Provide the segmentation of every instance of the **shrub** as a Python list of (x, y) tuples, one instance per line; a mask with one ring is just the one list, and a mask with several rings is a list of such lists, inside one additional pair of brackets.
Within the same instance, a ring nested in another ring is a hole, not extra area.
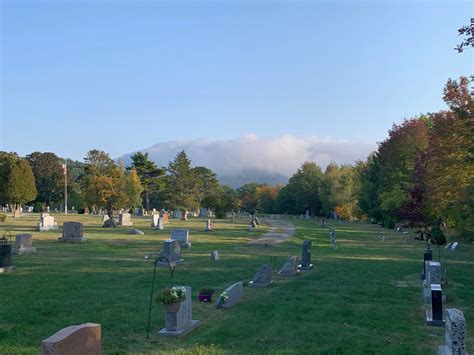
[(33, 212), (41, 213), (42, 212), (45, 210), (45, 203), (43, 202), (35, 202), (33, 208)]
[(431, 229), (430, 236), (430, 240), (432, 244), (441, 245), (442, 245), (446, 244), (447, 240), (445, 235), (439, 226), (435, 226)]

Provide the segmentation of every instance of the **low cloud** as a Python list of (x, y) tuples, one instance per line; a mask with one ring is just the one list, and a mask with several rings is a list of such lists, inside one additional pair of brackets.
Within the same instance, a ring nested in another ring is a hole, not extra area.
[[(149, 154), (150, 159), (154, 161), (160, 166), (167, 166), (168, 162), (174, 159), (178, 152), (184, 149), (191, 161), (193, 166), (205, 166), (215, 171), (221, 182), (230, 184), (235, 187), (247, 182), (272, 183), (285, 183), (292, 176), (304, 161), (312, 161), (324, 168), (332, 161), (340, 164), (345, 163), (353, 163), (357, 160), (366, 158), (368, 154), (376, 148), (375, 144), (315, 137), (300, 138), (290, 135), (286, 135), (273, 138), (260, 138), (253, 134), (249, 134), (235, 139), (227, 140), (212, 140), (200, 139), (181, 141), (171, 141), (156, 144), (141, 151)], [(131, 153), (121, 157), (127, 165), (130, 161)]]

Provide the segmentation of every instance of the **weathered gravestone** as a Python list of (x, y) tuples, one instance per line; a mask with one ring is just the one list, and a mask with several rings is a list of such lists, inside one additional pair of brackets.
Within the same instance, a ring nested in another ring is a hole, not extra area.
[(459, 247), (459, 243), (457, 242), (453, 242), (453, 243), (450, 248), (450, 250), (455, 250)]
[(40, 217), (40, 219), (37, 224), (37, 228), (35, 228), (39, 231), (42, 231), (57, 230), (58, 226), (56, 222), (54, 221), (54, 217), (51, 216), (47, 213), (42, 213)]
[(299, 273), (298, 266), (298, 261), (296, 256), (291, 256), (283, 266), (278, 273), (279, 275), (284, 276), (295, 276)]
[(423, 272), (421, 275), (421, 280), (425, 280), (426, 276), (426, 261), (431, 261), (432, 259), (432, 251), (430, 248), (429, 243), (425, 249), (424, 254), (423, 268)]
[(431, 304), (426, 311), (426, 321), (427, 325), (440, 327), (444, 325), (443, 312), (442, 289), (440, 284), (431, 284)]
[(210, 219), (207, 219), (206, 221), (206, 225), (205, 230), (206, 232), (211, 231), (213, 231), (212, 223)]
[(161, 211), (160, 212), (160, 217), (164, 218), (163, 219), (163, 223), (169, 223), (169, 214), (167, 212)]
[(179, 242), (181, 248), (191, 248), (191, 244), (189, 241), (189, 233), (188, 229), (172, 229), (170, 235), (170, 239), (175, 240)]
[(83, 243), (87, 241), (87, 240), (83, 235), (83, 224), (80, 222), (64, 222), (63, 226), (62, 237), (58, 238), (58, 240), (73, 243)]
[[(104, 214), (102, 217), (102, 223), (103, 227), (106, 227), (106, 222), (110, 220), (110, 216), (109, 218), (108, 214)], [(107, 224), (107, 225), (111, 225), (109, 224), (111, 223)]]
[(30, 234), (17, 234), (16, 237), (15, 244), (13, 250), (13, 254), (20, 255), (32, 253), (36, 253), (36, 248), (32, 246), (32, 235)]
[(249, 286), (254, 287), (267, 287), (271, 284), (273, 271), (272, 270), (272, 266), (269, 262), (260, 268), (254, 277), (252, 281), (249, 282)]
[(160, 230), (164, 230), (164, 225), (163, 218), (165, 217), (159, 217), (158, 220), (158, 227), (156, 227)]
[(450, 308), (446, 310), (445, 331), (445, 345), (438, 347), (437, 354), (440, 355), (468, 355), (467, 346), (467, 336), (466, 323), (465, 318), (462, 312), (458, 309)]
[(302, 258), (300, 266), (299, 265), (300, 269), (305, 270), (311, 269), (313, 266), (313, 264), (311, 264), (311, 250), (312, 244), (310, 240), (305, 240), (303, 241), (302, 252)]
[(305, 219), (308, 220), (310, 219), (310, 214), (309, 210), (306, 210)]
[[(181, 256), (181, 248), (179, 242), (176, 240), (164, 240), (163, 243), (163, 248), (161, 256), (165, 257), (169, 262), (171, 266), (174, 266), (178, 263), (182, 261)], [(161, 264), (165, 264), (167, 263), (163, 263)]]
[(63, 329), (46, 339), (42, 341), (41, 350), (42, 355), (101, 355), (101, 324), (85, 323), (85, 324), (70, 326)]
[(175, 313), (165, 312), (165, 328), (161, 329), (158, 334), (162, 336), (171, 337), (179, 337), (185, 335), (189, 333), (196, 328), (199, 323), (199, 320), (192, 320), (192, 316), (191, 287), (187, 286), (184, 286), (185, 290), (185, 300), (182, 302), (178, 312)]
[(182, 216), (181, 220), (183, 220), (187, 221), (188, 219), (188, 215), (189, 215), (188, 211), (184, 211), (184, 213), (182, 213)]
[(210, 259), (213, 260), (220, 260), (220, 258), (218, 250), (212, 250), (211, 252)]
[(223, 308), (227, 309), (232, 307), (242, 302), (243, 296), (243, 284), (242, 282), (238, 282), (234, 284), (225, 289), (226, 290), (222, 293), (225, 293), (227, 299), (224, 301), (220, 296), (215, 305), (219, 308)]
[(156, 228), (158, 227), (158, 221), (160, 217), (156, 214), (152, 214), (151, 227)]
[(123, 213), (119, 214), (119, 220), (118, 225), (123, 226), (133, 226), (133, 222), (131, 221), (131, 217), (130, 213)]
[(207, 218), (211, 217), (210, 212), (211, 211), (207, 208), (200, 208), (199, 215), (199, 217), (203, 218)]

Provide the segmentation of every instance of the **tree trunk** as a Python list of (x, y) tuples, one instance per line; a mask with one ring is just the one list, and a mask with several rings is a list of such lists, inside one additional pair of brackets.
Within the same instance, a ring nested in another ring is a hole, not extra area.
[(146, 189), (144, 192), (144, 203), (145, 207), (144, 205), (146, 211), (148, 212), (149, 210), (149, 193)]

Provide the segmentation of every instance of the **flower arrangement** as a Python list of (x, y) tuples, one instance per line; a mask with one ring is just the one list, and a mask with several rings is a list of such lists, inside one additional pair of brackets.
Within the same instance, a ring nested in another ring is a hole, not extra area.
[(227, 302), (228, 298), (228, 296), (227, 292), (223, 291), (219, 297), (219, 303), (223, 304), (223, 303)]
[(158, 294), (155, 300), (159, 303), (165, 304), (166, 305), (184, 301), (186, 297), (186, 292), (184, 287), (174, 287), (170, 288), (165, 288), (161, 290)]

